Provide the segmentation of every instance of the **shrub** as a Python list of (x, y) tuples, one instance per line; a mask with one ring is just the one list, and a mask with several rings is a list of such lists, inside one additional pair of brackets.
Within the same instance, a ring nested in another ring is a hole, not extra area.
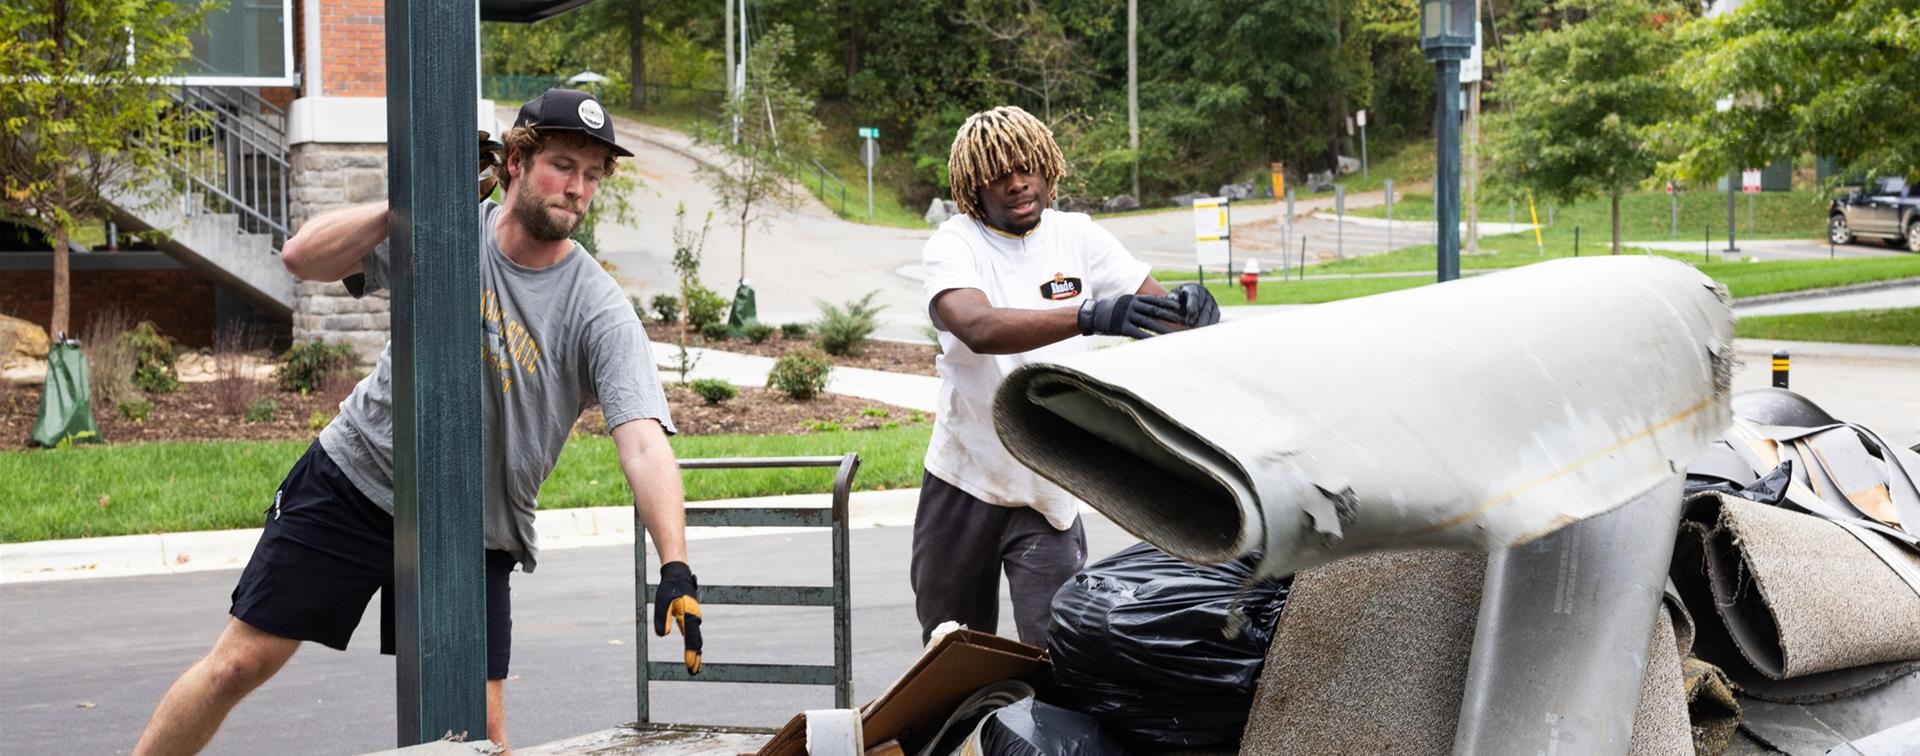
[(255, 400), (247, 405), (244, 410), (244, 418), (247, 423), (261, 423), (273, 421), (279, 409), (277, 401), (269, 397), (264, 397)]
[(795, 322), (781, 324), (780, 329), (783, 338), (792, 339), (801, 339), (808, 336), (810, 329), (809, 325), (805, 323)]
[(747, 325), (744, 329), (744, 335), (751, 342), (757, 344), (763, 343), (771, 337), (774, 331), (774, 327), (767, 324), (755, 322)]
[(889, 417), (890, 414), (888, 410), (875, 407), (868, 407), (861, 410), (862, 417), (883, 418)]
[(735, 386), (728, 381), (716, 379), (699, 379), (691, 382), (689, 386), (692, 391), (703, 398), (710, 405), (716, 405), (737, 396), (738, 392)]
[(317, 433), (323, 430), (330, 423), (334, 416), (334, 413), (323, 410), (315, 409), (309, 416), (307, 423), (309, 430)]
[(133, 398), (123, 399), (117, 402), (116, 407), (119, 414), (122, 418), (135, 423), (143, 423), (149, 416), (154, 406), (153, 401), (141, 396), (137, 396)]
[(122, 336), (134, 357), (133, 383), (137, 388), (150, 393), (167, 393), (178, 389), (179, 383), (175, 367), (175, 357), (170, 339), (161, 334), (157, 326), (151, 321), (144, 321)]
[(296, 342), (282, 355), (276, 373), (278, 384), (282, 389), (306, 394), (327, 388), (348, 376), (355, 363), (356, 355), (351, 345), (344, 343), (328, 343), (317, 341)]
[(810, 400), (823, 391), (827, 383), (832, 364), (829, 358), (816, 349), (808, 347), (791, 351), (779, 359), (769, 373), (768, 387), (777, 389), (795, 400)]
[(666, 293), (656, 294), (649, 302), (657, 320), (664, 324), (674, 324), (679, 321), (680, 307), (679, 298), (672, 294)]
[(237, 416), (262, 393), (261, 387), (247, 372), (246, 350), (256, 338), (252, 328), (244, 325), (228, 325), (217, 330), (214, 353), (215, 377), (213, 382), (215, 412), (225, 416)]
[(807, 430), (814, 432), (831, 432), (843, 430), (841, 424), (833, 421), (814, 420), (807, 423)]
[[(93, 407), (101, 408), (114, 407), (123, 401), (140, 397), (133, 380), (135, 357), (130, 341), (123, 337), (131, 326), (129, 315), (117, 306), (110, 306), (94, 316), (82, 333), (81, 340), (90, 375), (90, 399)], [(7, 351), (0, 348), (0, 356)]]
[(877, 289), (858, 300), (848, 302), (843, 308), (826, 302), (816, 302), (822, 314), (816, 326), (821, 346), (828, 354), (841, 355), (857, 354), (863, 347), (867, 339), (877, 327), (877, 315), (885, 306), (873, 306), (871, 301), (878, 293)]
[(728, 340), (731, 336), (731, 330), (725, 322), (709, 322), (699, 328), (702, 337), (709, 342), (720, 342)]
[(704, 333), (707, 325), (714, 323), (724, 323), (730, 305), (729, 301), (713, 290), (695, 283), (689, 287), (687, 305), (688, 309), (687, 320), (688, 324)]

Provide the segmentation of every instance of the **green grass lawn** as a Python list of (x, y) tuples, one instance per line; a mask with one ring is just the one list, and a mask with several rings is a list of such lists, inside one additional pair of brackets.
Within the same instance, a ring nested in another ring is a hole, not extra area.
[[(1622, 240), (1663, 241), (1676, 240), (1701, 241), (1709, 232), (1724, 245), (1727, 228), (1725, 193), (1695, 191), (1678, 193), (1678, 234), (1674, 234), (1672, 199), (1662, 191), (1634, 192), (1621, 198)], [(1738, 238), (1823, 238), (1829, 194), (1817, 190), (1752, 194), (1753, 222), (1749, 231), (1747, 196), (1736, 199), (1736, 234)], [(1549, 233), (1563, 234), (1570, 240), (1574, 228), (1580, 228), (1583, 244), (1605, 245), (1610, 238), (1611, 212), (1609, 199), (1602, 197), (1553, 208)], [(1395, 201), (1393, 216), (1396, 220), (1434, 221), (1435, 209), (1431, 194), (1408, 194)], [(1480, 220), (1484, 223), (1506, 223), (1510, 219), (1506, 200), (1485, 200), (1481, 206)], [(1385, 219), (1385, 205), (1349, 210), (1350, 215)], [(1525, 199), (1515, 204), (1514, 221), (1523, 224), (1531, 222)], [(1541, 225), (1549, 222), (1549, 209), (1543, 199), (1536, 207)]]
[[(1401, 290), (1431, 283), (1431, 279), (1406, 277), (1402, 278), (1351, 278), (1292, 281), (1266, 280), (1259, 285), (1256, 304), (1314, 304)], [(1207, 286), (1216, 299), (1224, 305), (1246, 305), (1244, 290), (1236, 283), (1215, 283), (1210, 280)]]
[(1736, 337), (1753, 338), (1909, 346), (1920, 346), (1920, 308), (1904, 308), (1825, 313), (1813, 313), (1742, 318), (1736, 322)]
[[(0, 522), (0, 543), (80, 537), (256, 527), (280, 482), (309, 441), (201, 442), (85, 446), (62, 450), (0, 452), (0, 502), (6, 502)], [(671, 440), (679, 458), (837, 455), (853, 450), (863, 458), (855, 489), (870, 490), (918, 486), (931, 427), (918, 425), (883, 430), (830, 432), (783, 436), (680, 436)], [(543, 508), (620, 505), (632, 502), (608, 436), (573, 438), (540, 495)], [(790, 470), (689, 471), (685, 477), (688, 500), (830, 491), (833, 474), (831, 467)]]
[[(1898, 279), (1920, 278), (1920, 255), (1855, 259), (1752, 262), (1703, 261), (1691, 255), (1666, 254), (1670, 258), (1691, 264), (1713, 279), (1727, 285), (1732, 296), (1739, 298)], [(1257, 304), (1307, 304), (1394, 291), (1433, 282), (1432, 277), (1425, 276), (1378, 278), (1323, 278), (1284, 282), (1276, 277), (1263, 277)], [(1309, 275), (1332, 275), (1414, 271), (1428, 274), (1434, 270), (1434, 248), (1428, 245), (1380, 255), (1310, 266)], [(1545, 258), (1538, 254), (1530, 240), (1505, 239), (1485, 245), (1487, 253), (1462, 257), (1462, 268), (1469, 271), (1511, 268), (1573, 254), (1570, 246), (1548, 247)], [(1235, 276), (1224, 278), (1209, 270), (1206, 284), (1224, 306), (1247, 304)], [(1157, 269), (1155, 277), (1170, 286), (1193, 279), (1192, 271)]]

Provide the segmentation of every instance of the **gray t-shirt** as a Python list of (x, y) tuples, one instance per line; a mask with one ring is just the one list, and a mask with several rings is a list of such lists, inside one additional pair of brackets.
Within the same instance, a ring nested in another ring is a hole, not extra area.
[[(475, 367), (484, 371), (483, 432), (486, 548), (514, 552), (527, 573), (536, 567), (537, 541), (533, 525), (538, 489), (550, 474), (577, 418), (596, 401), (603, 407), (608, 430), (631, 420), (655, 418), (670, 435), (675, 431), (644, 328), (617, 282), (576, 243), (572, 252), (555, 265), (533, 270), (510, 261), (497, 245), (492, 226), (500, 207), (488, 200), (479, 206), (482, 293), (479, 298), (484, 356)], [(354, 484), (381, 508), (393, 512), (392, 449), (392, 345), (390, 341), (373, 372), (360, 382), (319, 437), (323, 448)], [(355, 297), (388, 286), (389, 244), (383, 240), (364, 261), (364, 279), (346, 281)]]

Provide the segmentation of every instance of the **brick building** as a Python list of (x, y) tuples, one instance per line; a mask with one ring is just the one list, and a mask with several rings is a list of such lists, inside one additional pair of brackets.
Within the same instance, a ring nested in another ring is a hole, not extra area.
[[(158, 202), (124, 202), (109, 226), (116, 241), (150, 230), (166, 230), (150, 244), (105, 245), (72, 253), (73, 323), (81, 329), (108, 304), (119, 306), (135, 319), (154, 319), (168, 335), (191, 347), (209, 346), (224, 323), (247, 322), (266, 327), (282, 346), (289, 340), (349, 341), (370, 361), (387, 338), (387, 303), (383, 295), (355, 301), (338, 284), (297, 283), (279, 267), (277, 249), (307, 219), (325, 210), (386, 199), (385, 0), (237, 0), (209, 18), (194, 40), (194, 64), (177, 96), (184, 105), (209, 112), (215, 125), (207, 136), (209, 152), (220, 156), (213, 165), (176, 166), (190, 178), (185, 196), (169, 196)], [(46, 324), (51, 312), (51, 253), (44, 241), (16, 231), (0, 233), (0, 311)], [(479, 7), (491, 19), (536, 6), (550, 14), (579, 3), (516, 3), (488, 0)], [(495, 131), (492, 102), (482, 101), (475, 118), (479, 127)]]

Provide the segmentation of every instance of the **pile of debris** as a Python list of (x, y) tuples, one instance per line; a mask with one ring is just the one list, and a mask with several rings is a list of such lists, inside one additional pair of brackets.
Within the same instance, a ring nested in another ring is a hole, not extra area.
[(1048, 650), (964, 630), (938, 638), (902, 680), (861, 710), (811, 712), (794, 720), (761, 754), (1071, 756), (1137, 753), (1347, 754), (1508, 753), (1914, 753), (1920, 730), (1920, 456), (1777, 388), (1733, 395), (1732, 319), (1724, 292), (1689, 267), (1656, 258), (1551, 262), (1469, 280), (1246, 320), (1024, 367), (1006, 380), (995, 406), (996, 424), (1010, 452), (1145, 541), (1085, 570), (1056, 595)]

